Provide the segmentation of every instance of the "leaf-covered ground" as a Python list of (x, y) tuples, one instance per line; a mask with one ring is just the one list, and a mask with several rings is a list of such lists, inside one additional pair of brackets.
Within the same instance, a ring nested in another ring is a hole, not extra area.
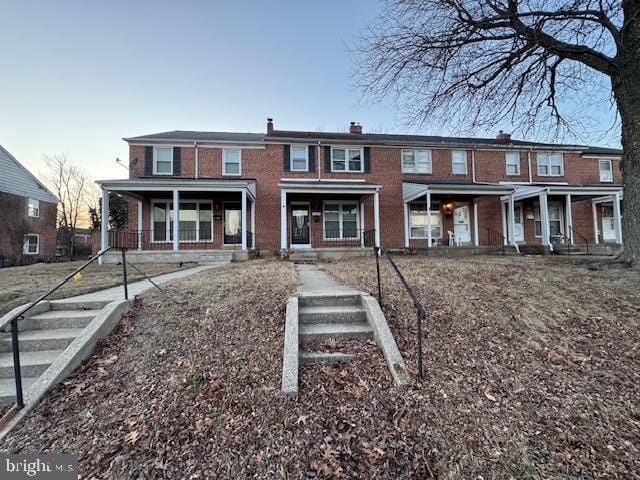
[[(325, 342), (325, 349), (356, 352), (358, 360), (344, 365), (302, 367), (298, 401), (279, 394), (285, 303), (295, 290), (296, 276), (291, 264), (277, 261), (252, 261), (198, 274), (166, 287), (188, 303), (175, 306), (156, 293), (147, 293), (82, 368), (52, 392), (0, 447), (7, 451), (79, 453), (82, 478), (283, 478), (596, 478), (603, 477), (637, 478), (640, 465), (638, 349), (639, 277), (625, 270), (599, 270), (529, 258), (428, 259), (412, 257), (397, 261), (430, 311), (425, 331), (426, 380), (400, 392), (393, 389), (378, 348), (373, 343)], [(390, 324), (411, 371), (416, 374), (415, 315), (394, 274), (383, 260), (383, 293)], [(373, 292), (373, 259), (363, 258), (321, 265), (345, 283)]]

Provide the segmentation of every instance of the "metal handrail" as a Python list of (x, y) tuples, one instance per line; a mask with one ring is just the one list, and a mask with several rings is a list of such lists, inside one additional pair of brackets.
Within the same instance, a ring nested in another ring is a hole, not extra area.
[[(16, 405), (18, 409), (24, 408), (24, 403), (22, 383), (20, 361), (20, 357), (18, 337), (18, 320), (22, 318), (26, 313), (61, 287), (77, 274), (111, 250), (111, 246), (93, 257), (88, 261), (68, 275), (60, 282), (55, 286), (39, 297), (32, 303), (21, 310), (9, 320), (11, 324), (12, 347), (14, 366), (14, 372), (16, 388)], [(126, 274), (125, 272), (125, 293), (126, 291)]]
[[(588, 256), (589, 254), (589, 243), (588, 239), (575, 229), (572, 225), (568, 225), (568, 228), (573, 234), (577, 234), (584, 242), (586, 246), (586, 252)], [(570, 246), (572, 242), (573, 238), (572, 236), (569, 240), (570, 240), (569, 245), (569, 254), (570, 252)]]
[[(496, 246), (501, 249), (501, 253), (503, 256), (506, 255), (506, 240), (504, 235), (500, 232), (494, 229), (490, 228), (486, 228), (488, 235), (488, 240), (489, 244)], [(499, 246), (498, 244), (499, 241)]]

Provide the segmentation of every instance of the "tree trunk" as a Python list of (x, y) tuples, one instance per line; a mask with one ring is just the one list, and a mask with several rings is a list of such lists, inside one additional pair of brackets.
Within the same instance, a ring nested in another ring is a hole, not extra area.
[(617, 74), (612, 77), (612, 86), (620, 115), (622, 126), (622, 137), (621, 142), (624, 151), (622, 161), (622, 169), (624, 200), (624, 210), (622, 226), (624, 249), (623, 258), (636, 266), (640, 265), (640, 80), (640, 22), (636, 19), (640, 11), (640, 2), (636, 0), (627, 0), (624, 4), (625, 19), (628, 23), (624, 31), (623, 42), (619, 47), (616, 59), (617, 67)]

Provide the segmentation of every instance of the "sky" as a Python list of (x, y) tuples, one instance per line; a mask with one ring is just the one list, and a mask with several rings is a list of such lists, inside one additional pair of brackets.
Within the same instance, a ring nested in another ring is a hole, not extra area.
[(94, 179), (125, 178), (128, 171), (115, 162), (115, 158), (128, 159), (128, 146), (121, 138), (172, 130), (265, 132), (266, 117), (274, 117), (275, 128), (306, 130), (344, 130), (350, 121), (361, 121), (365, 131), (404, 133), (453, 134), (457, 133), (407, 129), (391, 104), (362, 104), (360, 93), (352, 87), (353, 64), (347, 47), (381, 8), (375, 0), (271, 1), (63, 1), (0, 1), (0, 143), (36, 175), (44, 173), (43, 155), (64, 153), (87, 170)]

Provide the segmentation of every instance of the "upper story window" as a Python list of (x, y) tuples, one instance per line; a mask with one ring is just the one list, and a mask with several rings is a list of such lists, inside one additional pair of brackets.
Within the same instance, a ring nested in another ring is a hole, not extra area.
[(452, 174), (458, 174), (467, 175), (467, 152), (464, 150), (452, 150)]
[(613, 178), (612, 161), (609, 159), (599, 159), (599, 173), (601, 182), (613, 182)]
[(223, 175), (241, 175), (241, 149), (224, 149), (222, 163), (223, 161)]
[(39, 217), (39, 200), (29, 198), (28, 200), (27, 209), (27, 213), (28, 217), (37, 218)]
[(154, 147), (153, 174), (167, 175), (171, 175), (173, 172), (173, 147)]
[(362, 160), (363, 156), (362, 149), (332, 148), (331, 153), (332, 156), (331, 161), (331, 170), (334, 172), (363, 172), (363, 162)]
[(521, 168), (520, 159), (520, 152), (514, 151), (507, 151), (506, 154), (506, 175), (520, 175), (521, 171), (520, 166)]
[(430, 150), (424, 150), (404, 149), (401, 154), (402, 156), (402, 173), (415, 173), (432, 174), (432, 159)]
[(555, 152), (537, 152), (537, 174), (540, 176), (564, 176), (564, 169), (563, 154)]
[(24, 254), (29, 255), (35, 255), (39, 253), (39, 234), (27, 234), (24, 238), (24, 243), (23, 250)]
[(305, 171), (305, 172), (309, 170), (308, 159), (308, 146), (299, 146), (291, 145), (291, 171)]

